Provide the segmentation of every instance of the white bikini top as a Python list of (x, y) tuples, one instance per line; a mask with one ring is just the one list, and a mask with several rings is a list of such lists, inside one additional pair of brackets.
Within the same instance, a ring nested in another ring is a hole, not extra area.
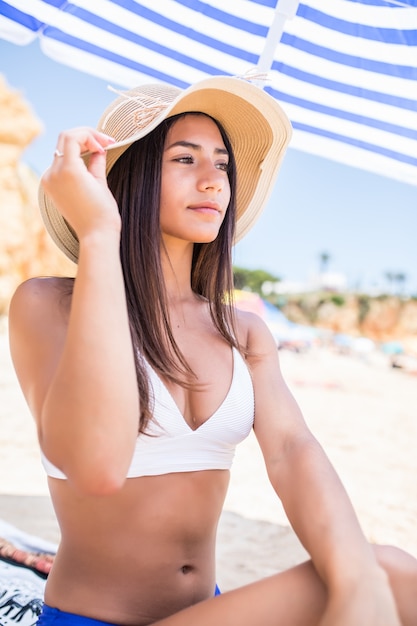
[[(211, 417), (195, 430), (191, 429), (185, 420), (168, 389), (153, 369), (148, 365), (151, 387), (153, 391), (154, 409), (153, 414), (155, 419), (148, 424), (147, 434), (138, 436), (131, 464), (126, 478), (157, 475), (169, 473), (221, 469), (230, 469), (234, 457), (236, 445), (247, 437), (252, 429), (254, 418), (254, 395), (251, 377), (244, 360), (237, 349), (233, 348), (233, 373), (231, 385), (225, 399)], [(54, 478), (66, 479), (65, 475), (42, 454), (42, 461), (47, 474)]]

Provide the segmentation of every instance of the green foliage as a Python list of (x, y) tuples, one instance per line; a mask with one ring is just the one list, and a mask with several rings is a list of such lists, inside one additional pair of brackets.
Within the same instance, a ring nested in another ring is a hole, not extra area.
[(362, 295), (358, 296), (358, 318), (359, 326), (364, 321), (370, 309), (370, 297), (366, 295)]
[(234, 278), (234, 284), (236, 289), (246, 289), (256, 293), (262, 296), (262, 286), (266, 281), (275, 282), (279, 282), (279, 278), (264, 270), (259, 269), (255, 270), (250, 270), (234, 266), (233, 270)]
[(337, 294), (333, 294), (330, 299), (332, 303), (339, 307), (340, 307), (344, 306), (345, 302), (345, 298), (341, 295)]

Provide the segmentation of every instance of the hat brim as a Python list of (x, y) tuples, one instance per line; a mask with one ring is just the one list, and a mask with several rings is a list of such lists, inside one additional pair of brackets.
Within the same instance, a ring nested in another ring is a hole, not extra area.
[[(178, 90), (178, 94), (167, 107), (160, 111), (146, 127), (132, 134), (127, 138), (114, 144), (107, 149), (107, 158), (106, 169), (107, 174), (116, 161), (131, 144), (148, 134), (166, 118), (179, 114), (194, 111), (205, 113), (219, 121), (226, 131), (233, 147), (237, 168), (237, 217), (235, 243), (242, 239), (253, 226), (261, 214), (272, 191), (287, 146), (290, 140), (292, 131), (290, 122), (278, 102), (261, 89), (243, 79), (222, 76), (205, 79), (185, 90)], [(56, 244), (72, 261), (77, 262), (79, 249), (78, 240), (74, 231), (59, 212), (51, 200), (45, 193), (41, 184), (39, 191), (39, 205), (46, 228)], [(98, 126), (101, 131), (102, 120), (106, 119), (113, 103), (104, 113)], [(111, 128), (105, 131), (112, 136)]]

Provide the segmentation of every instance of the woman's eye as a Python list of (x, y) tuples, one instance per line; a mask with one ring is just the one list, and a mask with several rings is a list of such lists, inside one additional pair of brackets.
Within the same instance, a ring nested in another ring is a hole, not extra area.
[(183, 156), (173, 159), (176, 161), (182, 163), (193, 163), (193, 158), (190, 156)]
[[(195, 161), (194, 157), (190, 155), (186, 155), (188, 156), (181, 156), (175, 157), (174, 156), (173, 161), (180, 163), (187, 164), (193, 164)], [(225, 172), (229, 172), (229, 164), (230, 163), (226, 162), (215, 163), (216, 168)]]

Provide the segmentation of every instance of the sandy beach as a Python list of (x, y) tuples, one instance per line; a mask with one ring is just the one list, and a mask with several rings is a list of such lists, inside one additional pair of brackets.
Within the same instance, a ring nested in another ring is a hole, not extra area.
[[(395, 544), (417, 555), (417, 377), (389, 367), (388, 360), (379, 353), (369, 354), (367, 358), (337, 354), (326, 348), (314, 348), (303, 355), (281, 350), (281, 364), (287, 382), (302, 409), (307, 422), (335, 466), (352, 500), (367, 537), (374, 542)], [(218, 544), (218, 580), (221, 588), (228, 589), (272, 573), (303, 560), (305, 553), (289, 525), (284, 512), (268, 481), (256, 440), (251, 436), (238, 448), (232, 472), (230, 487), (219, 529)], [(9, 355), (6, 324), (3, 319), (0, 339), (0, 517), (24, 531), (54, 542), (59, 541), (59, 533), (48, 494), (46, 479), (40, 464), (34, 424), (21, 394)]]

